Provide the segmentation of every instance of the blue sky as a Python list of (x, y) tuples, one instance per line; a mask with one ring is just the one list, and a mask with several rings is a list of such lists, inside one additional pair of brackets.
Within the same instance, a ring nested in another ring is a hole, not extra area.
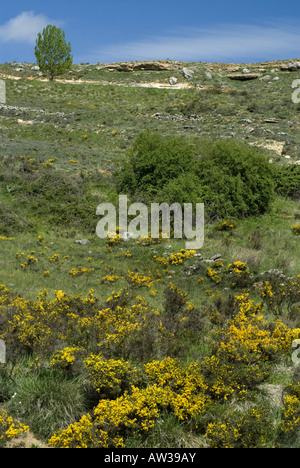
[(0, 18), (0, 62), (35, 62), (34, 47), (37, 34), (48, 24), (54, 24), (64, 29), (67, 39), (71, 41), (75, 63), (87, 62), (100, 63), (134, 60), (176, 59), (186, 61), (221, 62), (256, 62), (270, 60), (300, 58), (300, 2), (285, 0), (220, 1), (184, 0), (115, 0), (109, 1), (97, 0), (51, 0), (51, 2), (11, 0), (2, 7)]

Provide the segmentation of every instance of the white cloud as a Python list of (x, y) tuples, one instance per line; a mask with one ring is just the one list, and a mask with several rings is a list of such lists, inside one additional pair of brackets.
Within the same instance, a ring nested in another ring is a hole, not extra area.
[[(0, 42), (20, 42), (24, 43), (34, 44), (38, 33), (42, 31), (44, 27), (50, 24), (54, 24), (43, 14), (36, 14), (32, 11), (24, 12), (13, 18), (3, 25), (0, 26)], [(57, 20), (55, 24), (58, 24)]]
[(293, 58), (300, 55), (300, 27), (293, 22), (283, 24), (274, 24), (270, 23), (258, 25), (236, 24), (221, 24), (202, 29), (184, 30), (176, 32), (166, 32), (165, 36), (152, 37), (142, 40), (108, 45), (104, 49), (95, 51), (93, 55), (96, 60), (107, 61), (143, 60), (163, 59), (168, 58), (176, 60), (197, 61), (228, 61), (253, 59), (264, 60), (272, 59)]

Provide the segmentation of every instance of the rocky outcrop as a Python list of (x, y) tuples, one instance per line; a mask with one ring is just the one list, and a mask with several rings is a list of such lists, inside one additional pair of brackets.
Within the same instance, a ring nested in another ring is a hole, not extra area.
[(101, 65), (100, 64), (99, 69), (103, 69), (116, 70), (122, 72), (147, 71), (168, 71), (177, 70), (183, 67), (182, 66), (181, 62), (174, 61), (141, 61), (139, 62), (132, 62), (116, 63)]
[(241, 74), (233, 74), (227, 75), (227, 77), (233, 80), (246, 81), (254, 80), (259, 78), (260, 75), (259, 74), (247, 73), (243, 73)]
[(280, 65), (281, 72), (282, 71), (296, 71), (300, 70), (300, 62), (298, 61), (292, 61), (294, 62), (285, 63)]

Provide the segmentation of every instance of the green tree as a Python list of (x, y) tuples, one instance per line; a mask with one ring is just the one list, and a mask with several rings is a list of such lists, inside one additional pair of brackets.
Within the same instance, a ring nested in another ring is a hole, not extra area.
[(38, 34), (38, 37), (36, 41), (35, 54), (37, 62), (42, 72), (49, 74), (51, 82), (55, 76), (62, 74), (66, 71), (70, 70), (73, 62), (73, 57), (71, 54), (71, 43), (67, 43), (64, 31), (52, 25), (49, 25), (44, 28), (43, 32)]

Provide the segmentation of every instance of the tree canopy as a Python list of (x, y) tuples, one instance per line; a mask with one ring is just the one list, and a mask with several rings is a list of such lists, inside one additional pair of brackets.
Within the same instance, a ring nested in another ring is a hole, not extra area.
[(36, 59), (41, 71), (49, 75), (51, 82), (55, 76), (62, 74), (66, 71), (70, 70), (73, 62), (71, 43), (66, 41), (65, 32), (53, 25), (49, 25), (44, 28), (43, 33), (39, 33), (36, 42), (35, 53)]

